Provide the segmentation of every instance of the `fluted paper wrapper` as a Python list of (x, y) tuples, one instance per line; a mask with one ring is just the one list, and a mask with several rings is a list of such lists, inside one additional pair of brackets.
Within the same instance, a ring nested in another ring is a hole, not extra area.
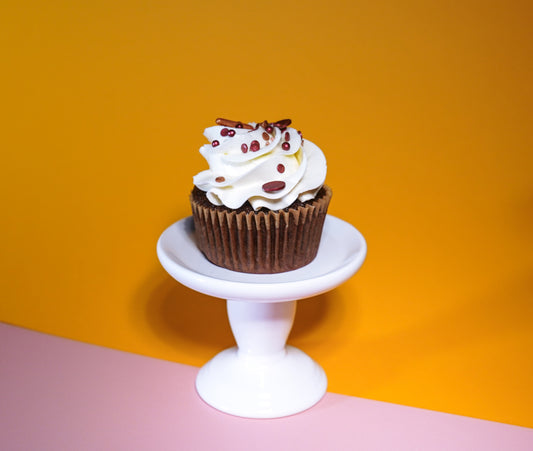
[(296, 207), (277, 211), (264, 210), (254, 211), (236, 211), (209, 205), (195, 201), (191, 194), (191, 201), (197, 244), (208, 260), (217, 265), (231, 270), (248, 273), (277, 273), (293, 270), (309, 264), (316, 256), (328, 207), (332, 194), (331, 188), (324, 186), (315, 199), (304, 203)]

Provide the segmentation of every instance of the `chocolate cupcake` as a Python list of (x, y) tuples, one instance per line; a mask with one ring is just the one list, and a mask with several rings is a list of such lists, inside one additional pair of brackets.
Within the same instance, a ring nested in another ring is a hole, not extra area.
[(200, 152), (209, 163), (209, 169), (196, 175), (193, 180), (195, 186), (190, 196), (197, 244), (208, 260), (217, 265), (231, 270), (250, 273), (277, 273), (297, 269), (311, 262), (316, 256), (328, 207), (332, 193), (330, 188), (324, 185), (327, 167), (323, 153), (316, 145), (302, 138), (301, 133), (290, 127), (291, 121), (287, 119), (271, 123), (265, 121), (259, 124), (217, 119), (217, 125), (206, 129), (204, 134), (211, 143), (201, 147)]

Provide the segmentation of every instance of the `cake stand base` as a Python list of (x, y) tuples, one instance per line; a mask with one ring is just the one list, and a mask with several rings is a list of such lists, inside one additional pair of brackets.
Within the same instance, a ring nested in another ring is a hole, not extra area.
[(201, 398), (211, 406), (226, 413), (247, 418), (273, 418), (286, 416), (298, 413), (311, 407), (319, 401), (326, 393), (327, 381), (326, 375), (321, 367), (303, 352), (291, 346), (286, 346), (284, 353), (273, 358), (262, 359), (261, 357), (240, 355), (237, 347), (227, 349), (218, 354), (201, 368), (196, 380), (196, 389)]

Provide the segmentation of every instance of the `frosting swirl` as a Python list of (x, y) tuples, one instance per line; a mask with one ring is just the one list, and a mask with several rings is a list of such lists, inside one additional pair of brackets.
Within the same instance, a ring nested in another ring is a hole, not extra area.
[(209, 169), (201, 172), (193, 177), (193, 183), (206, 194), (209, 201), (216, 206), (224, 205), (229, 208), (237, 209), (248, 200), (255, 211), (263, 207), (272, 210), (278, 210), (289, 206), (297, 199), (303, 202), (313, 199), (324, 183), (327, 169), (326, 160), (321, 150), (311, 142), (302, 138), (301, 133), (290, 127), (291, 120), (287, 119), (273, 123), (264, 122), (247, 124), (223, 119), (217, 119), (217, 126), (205, 128), (204, 135), (211, 144), (202, 145), (200, 152), (209, 164)]

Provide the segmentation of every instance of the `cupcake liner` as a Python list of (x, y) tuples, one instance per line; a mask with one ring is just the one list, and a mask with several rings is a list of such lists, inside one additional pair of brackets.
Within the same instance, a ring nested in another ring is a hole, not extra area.
[(283, 210), (273, 211), (262, 209), (258, 211), (235, 210), (214, 206), (191, 194), (191, 203), (197, 244), (208, 260), (217, 265), (235, 271), (250, 273), (277, 273), (297, 269), (311, 262), (316, 256), (328, 207), (332, 194), (330, 187), (323, 186), (315, 199)]

